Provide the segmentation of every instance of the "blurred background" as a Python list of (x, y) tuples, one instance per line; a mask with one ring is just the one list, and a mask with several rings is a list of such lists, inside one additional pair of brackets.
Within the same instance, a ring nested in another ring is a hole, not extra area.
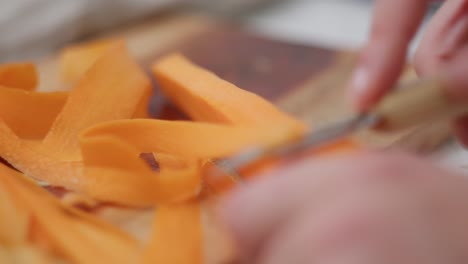
[[(56, 57), (50, 56), (71, 43), (86, 41), (115, 34), (128, 39), (131, 52), (141, 64), (147, 65), (156, 59), (158, 55), (171, 50), (181, 51), (196, 63), (213, 71), (225, 79), (274, 101), (281, 107), (301, 117), (312, 118), (313, 124), (336, 119), (346, 112), (341, 99), (347, 74), (351, 72), (356, 53), (349, 55), (348, 51), (357, 51), (366, 41), (373, 10), (373, 0), (13, 0), (0, 0), (0, 63), (23, 60), (33, 60), (39, 63), (40, 89), (60, 89), (61, 85)], [(422, 151), (427, 151), (430, 146), (436, 146), (449, 135), (449, 131), (427, 131), (423, 128), (402, 139), (405, 144)], [(434, 154), (437, 160), (466, 170), (465, 162), (468, 155), (461, 147)], [(411, 47), (410, 54), (415, 50), (427, 22), (443, 1), (433, 0), (425, 20)], [(227, 23), (240, 26), (241, 31), (222, 26)], [(315, 83), (315, 77), (321, 74), (325, 77), (325, 82)], [(250, 36), (244, 32), (253, 32)]]
[[(200, 12), (207, 15), (235, 21), (248, 28), (275, 38), (303, 44), (318, 44), (330, 47), (345, 48), (358, 48), (365, 40), (371, 15), (373, 1), (369, 0), (14, 0), (0, 0), (0, 61), (4, 61), (35, 58), (43, 56), (68, 43), (86, 38), (121, 26), (151, 18), (169, 12), (184, 10), (192, 12)], [(438, 8), (436, 2), (432, 9)]]

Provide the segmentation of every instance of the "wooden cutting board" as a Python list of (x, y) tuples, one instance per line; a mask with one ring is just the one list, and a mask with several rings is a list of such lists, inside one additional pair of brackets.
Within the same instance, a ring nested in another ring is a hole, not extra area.
[[(357, 54), (351, 51), (340, 51), (314, 46), (301, 45), (276, 41), (249, 31), (241, 26), (197, 15), (182, 13), (166, 13), (156, 18), (118, 29), (101, 37), (116, 37), (126, 39), (133, 54), (147, 70), (152, 62), (162, 55), (171, 52), (180, 52), (195, 62), (242, 88), (258, 94), (274, 102), (284, 110), (307, 122), (313, 127), (320, 127), (353, 114), (345, 99), (345, 86), (356, 60)], [(400, 133), (380, 135), (367, 132), (361, 133), (355, 137), (365, 145), (381, 147), (397, 147), (421, 153), (429, 153), (450, 139), (447, 124), (433, 124), (414, 128)], [(55, 55), (40, 63), (42, 90), (59, 89), (64, 88), (58, 76), (58, 63)], [(165, 100), (155, 84), (155, 93), (151, 107), (154, 116), (160, 118), (184, 118), (181, 114)], [(417, 78), (409, 66), (402, 76), (402, 81)]]

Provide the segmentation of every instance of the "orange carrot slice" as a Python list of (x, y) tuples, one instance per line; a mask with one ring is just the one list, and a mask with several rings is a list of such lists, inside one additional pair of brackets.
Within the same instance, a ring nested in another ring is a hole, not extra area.
[(81, 143), (85, 169), (80, 183), (79, 190), (101, 201), (108, 201), (135, 206), (146, 206), (158, 203), (170, 203), (185, 200), (196, 196), (200, 190), (201, 178), (199, 164), (195, 162), (186, 161), (183, 166), (172, 167), (173, 162), (167, 162), (163, 159), (159, 160), (159, 170), (155, 173), (140, 157), (140, 152), (134, 147), (115, 137), (102, 136), (84, 138)]
[(311, 149), (306, 155), (315, 155), (320, 156), (335, 155), (339, 154), (344, 153), (354, 152), (361, 149), (357, 142), (350, 138), (343, 138), (331, 144), (325, 145), (321, 147), (319, 147), (315, 149)]
[(4, 121), (20, 138), (29, 139), (43, 139), (49, 130), (52, 124), (68, 98), (68, 92), (57, 92), (43, 93), (10, 88), (0, 86), (0, 116)]
[(60, 259), (49, 256), (45, 253), (34, 247), (27, 245), (21, 245), (16, 247), (0, 247), (0, 263), (10, 263), (33, 264), (43, 264), (60, 263), (64, 263)]
[[(8, 188), (0, 182), (0, 216), (1, 220), (0, 231), (0, 246), (18, 246), (22, 245), (26, 243), (28, 233), (29, 219), (30, 215), (24, 209), (19, 207), (18, 201), (16, 201), (14, 196)], [(0, 177), (4, 177), (3, 175)]]
[(118, 45), (110, 50), (98, 60), (88, 73), (71, 92), (61, 112), (57, 117), (50, 130), (42, 142), (33, 142), (21, 140), (4, 122), (0, 120), (0, 156), (27, 175), (53, 184), (67, 187), (77, 181), (76, 177), (80, 175), (82, 169), (81, 158), (78, 142), (78, 136), (82, 130), (104, 121), (131, 118), (141, 98), (149, 87), (149, 80), (138, 66), (132, 59), (123, 45)]
[(290, 128), (279, 125), (275, 126), (271, 125), (252, 127), (232, 126), (204, 123), (181, 121), (173, 121), (142, 119), (136, 119), (132, 120), (122, 120), (104, 123), (95, 126), (85, 131), (82, 135), (83, 138), (101, 135), (105, 135), (117, 137), (136, 147), (141, 152), (149, 152), (164, 153), (185, 159), (192, 159), (215, 158), (223, 157), (251, 147), (263, 147), (284, 142), (291, 139), (294, 134), (294, 130)]
[(94, 65), (87, 75), (82, 78), (75, 88), (70, 93), (69, 98), (53, 125), (50, 131), (43, 141), (44, 147), (54, 152), (58, 155), (64, 155), (67, 151), (69, 155), (77, 157), (79, 155), (78, 140), (78, 135), (82, 130), (99, 123), (112, 120), (131, 118), (136, 110), (137, 106), (150, 88), (150, 81), (144, 73), (132, 58), (123, 44), (119, 44), (109, 49)]
[(44, 190), (25, 178), (20, 174), (5, 166), (0, 164), (0, 187), (5, 187), (15, 193), (15, 200), (20, 203), (19, 207), (28, 210), (37, 223), (37, 227), (50, 239), (50, 245), (62, 255), (67, 257), (77, 263), (132, 263), (139, 259), (139, 244), (132, 238), (121, 231), (91, 215), (84, 213), (73, 208), (64, 206), (57, 200)]
[(24, 173), (36, 179), (84, 193), (99, 200), (134, 206), (145, 206), (160, 202), (164, 203), (181, 201), (196, 196), (200, 190), (201, 179), (199, 163), (195, 161), (183, 160), (184, 167), (172, 166), (173, 162), (167, 162), (163, 159), (158, 161), (161, 169), (157, 173), (152, 171), (139, 156), (141, 152), (129, 144), (115, 138), (97, 137), (90, 137), (82, 139), (82, 145), (83, 161), (66, 161), (50, 155), (43, 149), (40, 143), (20, 140), (0, 122), (0, 149), (4, 154), (4, 158)]
[(121, 41), (110, 39), (103, 39), (97, 41), (82, 43), (67, 47), (63, 49), (60, 55), (60, 64), (62, 79), (66, 82), (71, 83), (79, 80), (93, 65), (102, 55), (112, 47), (122, 42)]
[(163, 92), (175, 103), (196, 121), (202, 121), (240, 125), (281, 124), (287, 126), (294, 127), (300, 131), (304, 130), (304, 125), (300, 122), (279, 110), (272, 104), (255, 94), (239, 88), (234, 85), (223, 80), (212, 73), (199, 67), (194, 65), (182, 56), (177, 54), (173, 54), (163, 58), (153, 65), (153, 71), (160, 85)]
[(35, 89), (37, 85), (38, 81), (37, 71), (35, 65), (32, 63), (25, 62), (27, 63), (12, 63), (0, 65), (0, 85), (6, 86), (8, 87), (26, 90), (30, 91)]
[[(96, 62), (100, 58), (111, 48), (122, 44), (123, 42), (119, 40), (109, 39), (105, 39), (92, 42), (82, 43), (72, 46), (67, 47), (62, 50), (60, 58), (61, 62), (60, 68), (61, 70), (63, 80), (69, 83), (73, 83), (79, 80)], [(144, 94), (135, 112), (134, 117), (137, 118), (150, 118), (149, 109), (148, 109), (150, 100), (153, 92), (149, 89), (146, 89)]]
[(153, 96), (153, 92), (152, 89), (146, 89), (145, 92), (141, 98), (140, 102), (139, 102), (133, 115), (133, 118), (151, 118), (150, 110), (149, 108), (152, 96)]
[[(146, 205), (152, 202), (167, 203), (194, 197), (200, 189), (201, 169), (195, 160), (220, 157), (254, 146), (266, 146), (287, 140), (292, 130), (288, 130), (283, 127), (237, 127), (205, 123), (199, 123), (183, 121), (172, 121), (141, 119), (115, 121), (99, 124), (85, 131), (81, 136), (81, 151), (85, 168), (83, 176), (85, 179), (79, 181), (82, 185), (76, 188), (97, 199), (133, 205)], [(155, 174), (139, 157), (139, 153), (150, 152), (155, 153), (155, 159), (159, 163), (160, 171)]]
[(203, 243), (201, 216), (201, 210), (199, 202), (190, 202), (181, 205), (161, 206), (157, 208), (154, 223), (151, 240), (146, 250), (145, 259), (144, 263), (149, 263), (194, 264), (202, 264), (204, 260), (202, 247)]
[(40, 141), (33, 141), (23, 140), (17, 137), (11, 129), (0, 119), (0, 156), (6, 160), (16, 168), (21, 171), (26, 175), (36, 179), (48, 182), (54, 185), (66, 186), (77, 180), (75, 176), (79, 173), (81, 166), (75, 166), (76, 162), (63, 161), (57, 157), (52, 157), (47, 151), (47, 149), (43, 149)]

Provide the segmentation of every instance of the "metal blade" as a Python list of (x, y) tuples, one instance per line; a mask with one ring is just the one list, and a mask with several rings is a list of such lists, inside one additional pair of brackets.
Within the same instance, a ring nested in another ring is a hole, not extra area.
[(355, 132), (356, 130), (373, 127), (379, 123), (381, 119), (379, 115), (368, 113), (370, 114), (362, 114), (356, 117), (339, 122), (325, 128), (311, 132), (294, 142), (268, 149), (254, 148), (243, 152), (227, 159), (212, 161), (217, 165), (220, 170), (229, 175), (237, 182), (243, 181), (238, 172), (242, 168), (252, 164), (262, 159), (267, 156), (283, 157), (287, 157), (301, 152), (333, 143)]
[(377, 114), (362, 114), (356, 117), (339, 122), (316, 131), (313, 131), (307, 134), (298, 141), (291, 144), (287, 144), (271, 150), (275, 156), (286, 156), (307, 150), (323, 146), (323, 145), (330, 144), (351, 134), (360, 129), (373, 127), (379, 123), (381, 119)]

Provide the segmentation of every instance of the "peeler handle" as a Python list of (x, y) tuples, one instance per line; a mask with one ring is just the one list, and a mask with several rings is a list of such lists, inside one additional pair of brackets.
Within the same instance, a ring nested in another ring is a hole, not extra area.
[(446, 93), (446, 83), (440, 79), (426, 79), (403, 84), (394, 92), (386, 96), (381, 103), (377, 105), (374, 111), (382, 120), (375, 128), (377, 130), (391, 132), (408, 128), (418, 124), (427, 123), (441, 120), (455, 118), (463, 114), (468, 113), (468, 103), (457, 100)]

